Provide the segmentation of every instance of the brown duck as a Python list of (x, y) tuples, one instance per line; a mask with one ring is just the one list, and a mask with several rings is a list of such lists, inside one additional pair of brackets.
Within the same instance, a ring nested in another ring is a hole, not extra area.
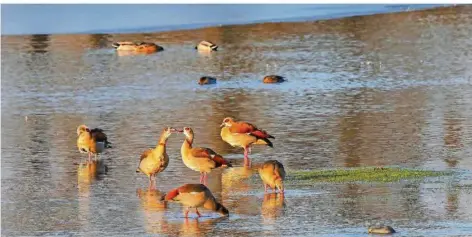
[(111, 148), (110, 142), (108, 142), (107, 137), (103, 130), (99, 128), (90, 129), (85, 125), (80, 125), (77, 129), (77, 134), (78, 136), (77, 141), (77, 145), (79, 152), (84, 153), (88, 153), (88, 158), (91, 162), (91, 155), (94, 154), (97, 159), (97, 154), (101, 153), (107, 148)]
[(390, 226), (382, 226), (380, 227), (369, 227), (368, 229), (368, 233), (379, 234), (392, 234), (397, 232)]
[(216, 78), (205, 76), (204, 76), (200, 78), (198, 84), (202, 85), (211, 84), (216, 84)]
[(255, 125), (242, 121), (234, 121), (234, 119), (230, 117), (226, 117), (221, 125), (222, 128), (220, 134), (223, 140), (229, 144), (234, 147), (242, 147), (244, 150), (244, 162), (246, 166), (250, 165), (249, 157), (248, 156), (251, 151), (251, 146), (255, 144), (264, 145), (268, 146), (273, 147), (273, 145), (269, 138), (275, 138), (264, 130), (258, 129)]
[(263, 182), (265, 190), (266, 193), (267, 191), (268, 186), (269, 187), (275, 191), (278, 189), (280, 193), (284, 193), (284, 186), (283, 182), (285, 178), (285, 174), (284, 166), (279, 161), (275, 160), (271, 160), (264, 162), (262, 166), (258, 169), (259, 174)]
[(123, 41), (121, 42), (115, 42), (111, 45), (118, 51), (130, 51), (142, 53), (152, 53), (156, 52), (164, 50), (162, 49), (164, 48), (156, 44), (147, 42), (129, 42)]
[(280, 83), (286, 81), (284, 77), (276, 75), (268, 75), (263, 78), (263, 83)]
[(189, 208), (195, 208), (196, 213), (200, 218), (201, 216), (197, 208), (202, 208), (214, 211), (224, 216), (229, 216), (229, 211), (223, 205), (218, 202), (211, 192), (205, 185), (201, 184), (186, 184), (170, 191), (162, 198), (166, 201), (177, 201), (187, 207), (185, 214), (185, 218), (188, 218)]
[(162, 132), (158, 143), (154, 149), (149, 149), (142, 153), (140, 157), (139, 165), (136, 172), (141, 172), (149, 177), (149, 189), (155, 189), (156, 175), (166, 169), (169, 163), (169, 158), (166, 152), (166, 143), (168, 138), (174, 133), (179, 132), (175, 129), (170, 127), (166, 127)]
[(220, 155), (211, 149), (209, 148), (196, 147), (192, 147), (194, 139), (194, 133), (192, 129), (186, 126), (183, 131), (186, 137), (182, 145), (181, 150), (181, 154), (183, 162), (187, 167), (193, 170), (201, 173), (200, 179), (200, 183), (207, 183), (207, 174), (211, 172), (211, 170), (223, 166), (232, 167), (231, 163), (225, 159)]

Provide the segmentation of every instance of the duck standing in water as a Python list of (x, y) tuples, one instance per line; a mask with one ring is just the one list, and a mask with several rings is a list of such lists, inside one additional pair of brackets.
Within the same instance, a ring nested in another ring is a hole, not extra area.
[(85, 125), (80, 125), (77, 129), (77, 136), (78, 134), (77, 142), (77, 146), (80, 153), (88, 153), (88, 157), (89, 163), (91, 160), (91, 155), (94, 154), (96, 159), (98, 154), (103, 152), (107, 148), (111, 148), (110, 142), (108, 142), (107, 137), (103, 130), (99, 128), (90, 129)]
[(121, 42), (115, 42), (111, 45), (118, 51), (131, 51), (141, 53), (152, 53), (156, 52), (164, 50), (162, 49), (164, 48), (160, 46), (153, 43), (145, 42), (129, 42), (123, 41)]
[(250, 163), (248, 155), (251, 153), (251, 146), (255, 144), (261, 145), (265, 145), (273, 147), (273, 145), (269, 138), (276, 138), (264, 131), (259, 129), (255, 126), (249, 123), (241, 121), (234, 121), (234, 119), (230, 117), (226, 117), (221, 125), (222, 128), (220, 134), (223, 140), (229, 144), (234, 147), (242, 147), (244, 150), (244, 162), (246, 166), (250, 166)]
[(158, 143), (154, 149), (149, 149), (142, 153), (140, 157), (139, 165), (136, 171), (137, 173), (141, 172), (149, 177), (149, 190), (155, 189), (156, 175), (166, 169), (169, 163), (169, 158), (166, 152), (166, 144), (167, 140), (171, 135), (172, 133), (181, 132), (171, 127), (166, 127), (162, 132)]
[(200, 183), (207, 184), (207, 174), (211, 172), (211, 170), (223, 166), (232, 167), (232, 164), (210, 148), (192, 147), (194, 136), (193, 130), (189, 127), (185, 127), (183, 132), (186, 137), (182, 145), (181, 150), (181, 154), (183, 162), (187, 167), (193, 170), (201, 173), (200, 179)]
[(218, 213), (223, 216), (229, 216), (229, 211), (223, 205), (216, 201), (216, 199), (211, 192), (205, 185), (201, 184), (186, 184), (168, 192), (162, 199), (166, 201), (177, 201), (187, 207), (185, 214), (185, 218), (188, 218), (189, 208), (195, 208), (196, 213), (200, 218), (201, 216), (197, 208), (202, 208), (206, 209), (211, 210)]
[(217, 51), (218, 46), (211, 42), (207, 41), (202, 41), (194, 48), (197, 49), (199, 51), (205, 51), (209, 52), (213, 51)]
[(268, 75), (263, 78), (263, 83), (280, 83), (286, 81), (284, 77), (276, 75)]
[(275, 191), (278, 189), (280, 193), (284, 193), (284, 184), (283, 184), (285, 177), (285, 173), (284, 166), (279, 161), (275, 160), (270, 160), (265, 162), (264, 162), (262, 166), (258, 169), (259, 174), (264, 184), (265, 192), (267, 192), (267, 188), (269, 187)]

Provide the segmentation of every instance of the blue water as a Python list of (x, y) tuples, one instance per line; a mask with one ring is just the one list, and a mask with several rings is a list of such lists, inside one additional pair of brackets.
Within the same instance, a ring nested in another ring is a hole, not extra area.
[(108, 5), (102, 4), (90, 5), (82, 4), (78, 5), (68, 4), (61, 5), (51, 4), (33, 4), (27, 5), (3, 4), (1, 10), (2, 30), (1, 35), (46, 34), (92, 33), (134, 33), (163, 31), (196, 28), (211, 26), (233, 24), (244, 24), (260, 22), (281, 21), (299, 21), (325, 19), (361, 15), (422, 9), (436, 7), (445, 5), (425, 4), (397, 4), (393, 5), (379, 4), (314, 4), (310, 5), (302, 4), (263, 4), (238, 4), (185, 4), (155, 4), (151, 5), (145, 4), (128, 5), (120, 4)]

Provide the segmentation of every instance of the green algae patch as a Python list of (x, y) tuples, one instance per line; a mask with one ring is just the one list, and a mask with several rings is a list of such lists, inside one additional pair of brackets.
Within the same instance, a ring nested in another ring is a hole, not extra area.
[(328, 170), (295, 171), (290, 172), (286, 180), (297, 181), (304, 181), (312, 183), (321, 182), (336, 182), (340, 183), (345, 182), (394, 182), (402, 180), (414, 179), (443, 176), (452, 174), (452, 172), (441, 171), (419, 170), (414, 169), (392, 168), (365, 167), (365, 168), (338, 169)]

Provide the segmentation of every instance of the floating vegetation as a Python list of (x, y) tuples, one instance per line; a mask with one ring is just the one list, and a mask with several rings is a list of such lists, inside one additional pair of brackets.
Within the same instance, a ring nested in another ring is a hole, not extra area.
[(298, 171), (289, 171), (288, 180), (295, 181), (306, 181), (311, 183), (320, 182), (394, 182), (409, 179), (413, 179), (451, 175), (453, 172), (410, 169), (398, 168), (390, 168), (367, 167), (363, 168), (342, 169), (324, 170)]

